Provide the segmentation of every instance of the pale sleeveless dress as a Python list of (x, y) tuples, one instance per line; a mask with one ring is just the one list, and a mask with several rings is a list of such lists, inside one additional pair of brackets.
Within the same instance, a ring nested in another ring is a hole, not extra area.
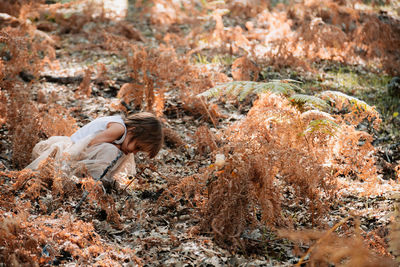
[[(110, 143), (104, 143), (98, 144), (88, 147), (88, 145), (97, 134), (107, 129), (108, 124), (112, 122), (120, 123), (125, 129), (124, 135), (118, 140), (114, 141), (114, 144), (121, 144), (125, 139), (127, 131), (125, 125), (121, 116), (108, 116), (98, 118), (81, 128), (70, 137), (64, 136), (54, 136), (35, 145), (32, 154), (33, 161), (26, 167), (33, 170), (37, 170), (41, 162), (46, 159), (51, 153), (55, 154), (55, 158), (62, 171), (65, 175), (74, 175), (80, 172), (85, 168), (93, 178), (98, 178), (112, 161), (118, 155), (120, 150), (114, 145)], [(136, 176), (136, 168), (134, 159), (134, 155), (131, 153), (122, 156), (108, 173), (104, 179), (117, 178), (123, 176)]]

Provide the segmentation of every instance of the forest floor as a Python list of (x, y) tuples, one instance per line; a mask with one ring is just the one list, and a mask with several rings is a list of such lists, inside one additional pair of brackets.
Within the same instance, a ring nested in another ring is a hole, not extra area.
[[(216, 102), (222, 115), (216, 126), (203, 116), (191, 113), (183, 108), (179, 95), (171, 89), (165, 96), (164, 123), (178, 134), (181, 144), (167, 143), (153, 161), (140, 154), (135, 156), (140, 174), (126, 189), (127, 180), (108, 192), (115, 201), (117, 210), (120, 214), (122, 224), (118, 227), (107, 221), (107, 213), (88, 200), (80, 212), (74, 215), (73, 208), (80, 199), (70, 198), (66, 201), (58, 202), (46, 195), (40, 195), (40, 201), (47, 203), (48, 214), (59, 218), (68, 213), (76, 219), (92, 224), (101, 241), (115, 251), (121, 251), (126, 248), (133, 249), (135, 256), (141, 260), (135, 263), (131, 258), (122, 256), (117, 259), (124, 267), (139, 263), (145, 266), (293, 266), (302, 255), (294, 254), (295, 243), (277, 236), (274, 230), (262, 226), (246, 231), (242, 238), (252, 242), (253, 246), (239, 252), (232, 252), (216, 244), (211, 233), (198, 232), (199, 218), (195, 208), (183, 199), (174, 206), (163, 206), (160, 197), (174, 181), (196, 174), (200, 169), (213, 164), (213, 158), (206, 154), (199, 153), (197, 149), (196, 132), (200, 126), (206, 126), (215, 134), (244, 117), (251, 106), (251, 102), (236, 105), (229, 102)], [(99, 45), (93, 45), (92, 33), (106, 31), (112, 22), (89, 21), (79, 32), (63, 32), (56, 28), (48, 33), (58, 38), (56, 48), (56, 61), (42, 70), (40, 74), (42, 78), (33, 84), (33, 94), (38, 99), (43, 92), (46, 99), (67, 108), (79, 127), (97, 117), (119, 113), (120, 100), (117, 96), (118, 91), (125, 82), (129, 81), (129, 72), (127, 60), (123, 55), (104, 49)], [(394, 164), (400, 160), (399, 116), (391, 116), (387, 110), (381, 129), (374, 134), (378, 166), (382, 175), (369, 193), (364, 182), (343, 176), (340, 181), (342, 188), (338, 193), (338, 200), (323, 219), (331, 227), (351, 215), (357, 215), (360, 220), (360, 228), (363, 236), (367, 236), (370, 247), (383, 254), (388, 254), (387, 240), (388, 226), (392, 218), (396, 203), (400, 202), (400, 187), (395, 177)], [(296, 79), (304, 82), (303, 88), (309, 92), (315, 92), (316, 88), (330, 88), (341, 87), (345, 93), (350, 93), (383, 110), (387, 104), (380, 102), (388, 98), (385, 94), (390, 77), (381, 73), (370, 72), (358, 66), (343, 66), (337, 63), (322, 62), (319, 73), (298, 72), (289, 68), (275, 69), (265, 69), (265, 79)], [(79, 83), (62, 82), (48, 77), (84, 77), (87, 69), (92, 68), (92, 81), (96, 78), (101, 69), (99, 63), (105, 64), (107, 78), (100, 83), (92, 83), (90, 96), (76, 97)], [(4, 126), (0, 131), (2, 141), (1, 170), (15, 170), (11, 162), (12, 148), (11, 140), (7, 136), (8, 129)], [(157, 42), (153, 36), (155, 32), (145, 19), (131, 18), (129, 22), (144, 35), (148, 46), (155, 46)], [(65, 250), (60, 250), (46, 265), (74, 266), (84, 263)], [(226, 75), (230, 77), (231, 66), (222, 62), (214, 63), (197, 55), (192, 55), (193, 64), (200, 72), (203, 67), (224, 69)], [(290, 211), (297, 227), (311, 227), (311, 221), (299, 205)], [(37, 217), (43, 215), (39, 206), (31, 208), (30, 217)], [(104, 260), (104, 254), (86, 263), (90, 265)], [(43, 255), (53, 244), (49, 236), (49, 245), (43, 248)], [(309, 247), (304, 245), (303, 250)]]

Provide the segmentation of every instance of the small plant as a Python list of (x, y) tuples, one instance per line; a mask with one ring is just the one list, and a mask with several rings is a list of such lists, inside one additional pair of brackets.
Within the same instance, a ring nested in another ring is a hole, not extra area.
[(204, 56), (199, 53), (197, 55), (196, 53), (196, 58), (195, 62), (198, 64), (206, 65), (211, 63), (212, 62), (208, 61), (207, 56)]
[(367, 247), (365, 239), (361, 234), (359, 220), (356, 220), (354, 227), (353, 233), (348, 233), (345, 235), (341, 236), (335, 233), (335, 231), (347, 222), (352, 217), (348, 217), (335, 224), (332, 228), (325, 232), (312, 230), (308, 231), (300, 231), (296, 232), (288, 230), (280, 230), (278, 235), (292, 240), (296, 243), (312, 243), (309, 248), (300, 259), (295, 266), (298, 267), (307, 262), (312, 265), (330, 265), (346, 267), (347, 266), (366, 266), (387, 267), (396, 266), (396, 263), (387, 255), (378, 255)]

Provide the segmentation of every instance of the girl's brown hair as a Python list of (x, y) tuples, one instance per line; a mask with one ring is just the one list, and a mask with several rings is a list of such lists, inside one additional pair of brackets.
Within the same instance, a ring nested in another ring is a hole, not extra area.
[(149, 157), (152, 158), (157, 155), (163, 144), (164, 140), (164, 136), (162, 128), (162, 124), (160, 120), (156, 116), (151, 113), (147, 112), (139, 112), (141, 113), (130, 114), (125, 117), (124, 122), (128, 130), (132, 135), (133, 140), (136, 140), (140, 147), (142, 151), (145, 151), (149, 153)]

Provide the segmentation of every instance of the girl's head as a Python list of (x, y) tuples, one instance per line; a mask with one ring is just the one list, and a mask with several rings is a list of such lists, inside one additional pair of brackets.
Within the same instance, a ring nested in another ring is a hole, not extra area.
[(137, 113), (128, 115), (124, 120), (124, 122), (127, 128), (127, 135), (124, 141), (121, 145), (121, 149), (125, 152), (132, 153), (136, 153), (140, 151), (147, 152), (151, 158), (157, 155), (163, 144), (163, 139), (164, 139), (161, 121), (154, 115), (148, 112)]

